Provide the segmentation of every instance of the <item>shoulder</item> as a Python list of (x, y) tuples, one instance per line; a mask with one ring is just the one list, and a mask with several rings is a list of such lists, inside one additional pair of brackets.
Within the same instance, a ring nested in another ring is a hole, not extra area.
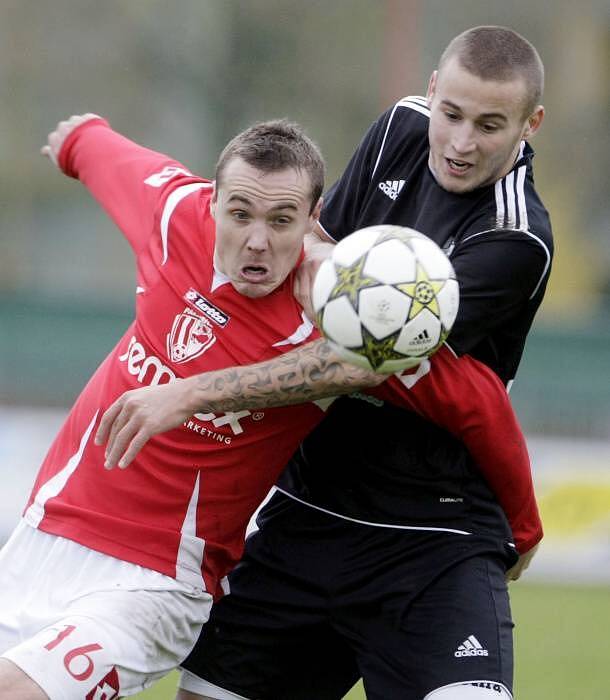
[(553, 248), (551, 222), (547, 211), (534, 187), (532, 164), (533, 151), (526, 142), (522, 142), (516, 163), (511, 171), (495, 183), (469, 195), (464, 202), (464, 211), (470, 210), (473, 215), (465, 219), (465, 224), (459, 239), (463, 242), (479, 237), (488, 237), (492, 235), (497, 240), (503, 238), (528, 240), (537, 244), (551, 255)]
[(374, 172), (382, 162), (390, 162), (395, 158), (402, 158), (407, 152), (412, 154), (428, 149), (428, 139), (429, 111), (426, 98), (417, 96), (410, 96), (401, 99), (379, 117), (372, 126), (367, 137), (369, 141), (373, 146), (376, 157)]
[(512, 240), (520, 239), (536, 247), (550, 265), (553, 252), (553, 242), (551, 224), (549, 215), (534, 187), (532, 165), (533, 151), (527, 143), (522, 142), (519, 157), (512, 170), (494, 185), (492, 203), (494, 223), (491, 227), (495, 236)]
[(386, 128), (389, 134), (400, 137), (408, 134), (417, 135), (427, 134), (430, 113), (426, 98), (419, 96), (407, 96), (397, 102), (381, 116), (378, 121), (378, 125)]

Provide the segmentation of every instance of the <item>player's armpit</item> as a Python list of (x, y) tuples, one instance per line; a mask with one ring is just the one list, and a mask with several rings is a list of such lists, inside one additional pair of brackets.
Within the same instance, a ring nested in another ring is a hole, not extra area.
[(534, 492), (529, 458), (524, 437), (504, 386), (495, 373), (482, 363), (467, 355), (457, 357), (444, 345), (436, 354), (416, 369), (394, 377), (372, 391), (378, 397), (400, 406), (406, 406), (450, 432), (464, 443), (503, 508), (511, 526), (516, 547), (519, 552), (527, 552), (541, 539), (543, 533)]

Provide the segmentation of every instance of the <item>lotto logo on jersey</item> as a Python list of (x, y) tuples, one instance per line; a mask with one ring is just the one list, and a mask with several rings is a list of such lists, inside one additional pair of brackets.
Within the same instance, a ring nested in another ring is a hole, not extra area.
[(213, 345), (216, 340), (210, 323), (207, 319), (197, 315), (186, 307), (184, 311), (176, 316), (171, 331), (167, 336), (167, 353), (172, 362), (179, 364), (194, 359), (202, 354)]
[(229, 321), (230, 317), (204, 297), (201, 293), (191, 287), (184, 295), (184, 299), (190, 304), (194, 306), (212, 321), (221, 327), (225, 327)]
[(113, 700), (114, 698), (118, 698), (119, 686), (119, 678), (115, 667), (113, 667), (109, 673), (85, 696), (85, 700)]

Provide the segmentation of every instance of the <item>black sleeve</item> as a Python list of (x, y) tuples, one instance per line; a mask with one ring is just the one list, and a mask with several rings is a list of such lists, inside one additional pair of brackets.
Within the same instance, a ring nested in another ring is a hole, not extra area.
[(375, 165), (394, 110), (387, 111), (376, 120), (369, 128), (358, 147), (352, 156), (343, 174), (325, 195), (320, 221), (327, 234), (337, 241), (352, 233), (356, 228), (360, 210), (370, 184)]
[(526, 305), (536, 306), (544, 291), (550, 268), (550, 253), (542, 241), (536, 236), (521, 230), (495, 229), (467, 236), (457, 245), (451, 258), (460, 287), (460, 304), (457, 318), (448, 341), (452, 348), (459, 354), (469, 353), (483, 339), (515, 318)]

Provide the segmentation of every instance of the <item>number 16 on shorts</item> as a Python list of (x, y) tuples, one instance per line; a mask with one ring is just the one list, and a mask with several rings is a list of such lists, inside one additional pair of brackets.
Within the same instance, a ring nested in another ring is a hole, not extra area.
[[(55, 636), (43, 648), (49, 652), (63, 655), (63, 665), (68, 674), (75, 680), (83, 683), (90, 680), (95, 673), (96, 653), (103, 650), (102, 645), (96, 642), (75, 646), (73, 633), (77, 632), (77, 625), (66, 624), (49, 629)], [(115, 668), (112, 668), (109, 673), (83, 696), (87, 700), (111, 700), (118, 697), (119, 685), (118, 675)]]

